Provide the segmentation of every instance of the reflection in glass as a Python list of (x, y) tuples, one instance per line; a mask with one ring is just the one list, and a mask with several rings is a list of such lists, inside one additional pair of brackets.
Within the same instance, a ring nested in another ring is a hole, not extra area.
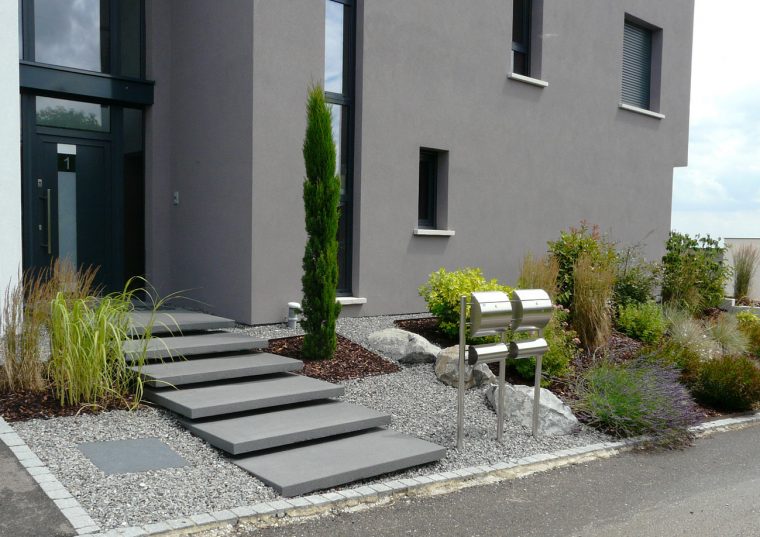
[(79, 101), (75, 101), (37, 96), (36, 101), (36, 125), (91, 131), (110, 132), (110, 108), (104, 105)]
[(110, 73), (110, 17), (108, 0), (34, 0), (35, 61), (50, 64), (106, 73)]
[(331, 110), (333, 139), (336, 147), (336, 172), (339, 174), (341, 182), (341, 199), (344, 197), (346, 189), (346, 166), (343, 160), (344, 153), (343, 148), (343, 127), (344, 111), (342, 106), (334, 104), (328, 104)]
[(343, 93), (343, 62), (344, 48), (343, 44), (344, 34), (344, 17), (345, 5), (330, 0), (326, 0), (325, 37), (325, 71), (324, 75), (325, 81), (325, 91), (336, 93)]
[(74, 267), (78, 266), (77, 245), (77, 196), (76, 173), (76, 146), (67, 144), (57, 144), (58, 160), (65, 162), (64, 166), (59, 165), (57, 180), (58, 197), (57, 201), (58, 211), (58, 258), (67, 259)]

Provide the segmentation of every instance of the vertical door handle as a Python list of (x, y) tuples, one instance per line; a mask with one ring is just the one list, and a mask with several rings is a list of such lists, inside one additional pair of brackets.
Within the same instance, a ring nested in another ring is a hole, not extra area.
[(46, 213), (47, 245), (47, 251), (48, 255), (52, 255), (52, 244), (51, 237), (52, 239), (51, 222), (51, 189), (48, 188), (46, 194)]

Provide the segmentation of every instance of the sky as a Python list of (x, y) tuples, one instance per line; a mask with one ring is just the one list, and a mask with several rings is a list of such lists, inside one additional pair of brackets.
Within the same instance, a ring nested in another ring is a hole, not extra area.
[(760, 17), (760, 2), (756, 0), (696, 0), (695, 14), (688, 168), (675, 168), (673, 191), (672, 229), (682, 232), (726, 238), (760, 237), (760, 33), (756, 25)]

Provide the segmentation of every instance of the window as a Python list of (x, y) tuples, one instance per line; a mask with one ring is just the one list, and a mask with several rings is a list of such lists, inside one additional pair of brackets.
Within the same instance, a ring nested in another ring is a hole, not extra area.
[(621, 100), (623, 104), (646, 110), (652, 110), (656, 108), (656, 96), (653, 91), (653, 54), (655, 42), (654, 30), (626, 19), (624, 29), (623, 59), (622, 76), (622, 91)]
[(436, 215), (438, 163), (438, 152), (421, 148), (419, 162), (419, 187), (418, 210), (418, 227), (436, 229)]
[(531, 30), (532, 0), (513, 0), (513, 17), (512, 40), (512, 72), (520, 75), (531, 76)]

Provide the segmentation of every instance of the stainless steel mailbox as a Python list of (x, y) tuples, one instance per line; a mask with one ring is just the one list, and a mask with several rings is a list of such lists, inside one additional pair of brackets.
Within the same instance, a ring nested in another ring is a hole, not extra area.
[(548, 342), (543, 338), (537, 338), (539, 339), (518, 342), (514, 341), (510, 342), (509, 347), (509, 352), (508, 357), (514, 359), (522, 359), (539, 356), (545, 354), (548, 350)]
[(542, 330), (550, 322), (553, 312), (553, 305), (550, 297), (546, 291), (539, 289), (525, 289), (512, 291), (512, 298), (514, 302), (514, 317), (515, 321), (512, 326), (513, 329), (532, 327), (537, 330)]
[(475, 365), (479, 363), (488, 363), (503, 360), (509, 356), (509, 347), (504, 343), (499, 343), (476, 345), (470, 345), (468, 351), (468, 365)]
[(472, 337), (478, 337), (488, 335), (492, 335), (503, 331), (511, 324), (513, 317), (512, 303), (506, 293), (498, 291), (490, 291), (486, 292), (472, 292), (470, 319), (471, 333)]

